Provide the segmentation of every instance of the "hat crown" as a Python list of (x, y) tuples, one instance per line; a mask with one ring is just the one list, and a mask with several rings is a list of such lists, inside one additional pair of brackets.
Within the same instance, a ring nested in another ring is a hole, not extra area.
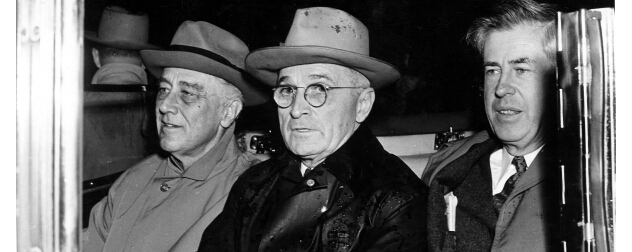
[(369, 56), (369, 35), (367, 27), (354, 17), (343, 11), (336, 9), (324, 7), (314, 7), (312, 8), (300, 9), (296, 11), (293, 23), (287, 36), (284, 46), (320, 46), (349, 51)]
[(369, 56), (369, 36), (368, 29), (357, 19), (344, 11), (325, 7), (314, 7), (310, 8), (297, 10), (285, 43), (280, 46), (263, 48), (253, 51), (246, 59), (246, 70), (257, 79), (270, 86), (276, 86), (279, 70), (284, 68), (299, 65), (322, 63), (340, 65), (356, 70), (365, 76), (370, 82), (371, 87), (376, 88), (383, 87), (399, 79), (400, 75), (397, 69), (388, 63)]
[(178, 29), (171, 42), (171, 45), (179, 45), (199, 48), (216, 54), (223, 57), (231, 63), (239, 68), (244, 69), (244, 63), (246, 55), (250, 52), (246, 44), (234, 35), (226, 31), (221, 28), (207, 22), (201, 21), (185, 21)]
[(140, 54), (148, 70), (155, 76), (161, 76), (164, 68), (171, 67), (191, 70), (221, 78), (238, 88), (242, 92), (245, 106), (257, 105), (266, 102), (268, 98), (265, 94), (250, 85), (243, 74), (245, 57), (249, 52), (248, 47), (236, 36), (212, 24), (201, 21), (196, 22), (186, 21), (180, 25), (173, 38), (169, 47), (165, 50), (142, 50)]
[(147, 14), (137, 15), (130, 14), (127, 10), (117, 6), (109, 6), (104, 9), (99, 25), (98, 33), (97, 37), (109, 41), (121, 41), (137, 43), (147, 43), (149, 35), (149, 20)]

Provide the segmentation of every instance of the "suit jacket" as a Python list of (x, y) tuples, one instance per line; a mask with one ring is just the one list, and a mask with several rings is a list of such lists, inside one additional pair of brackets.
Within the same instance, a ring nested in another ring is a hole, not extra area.
[(286, 153), (278, 159), (271, 159), (247, 170), (238, 180), (232, 189), (223, 212), (204, 231), (199, 251), (426, 251), (425, 212), (427, 189), (418, 177), (397, 157), (385, 151), (370, 130), (361, 125), (346, 143), (303, 177), (300, 173), (300, 159), (291, 153)]
[[(497, 216), (494, 212), (489, 157), (491, 153), (501, 148), (501, 144), (484, 132), (454, 144), (432, 157), (423, 176), (424, 182), (430, 184), (428, 208), (428, 240), (430, 251), (557, 251), (560, 244), (558, 235), (560, 199), (561, 191), (554, 143), (549, 142), (541, 150), (518, 182)], [(452, 192), (458, 199), (455, 232), (447, 232), (447, 221), (445, 215), (446, 205), (443, 195)]]

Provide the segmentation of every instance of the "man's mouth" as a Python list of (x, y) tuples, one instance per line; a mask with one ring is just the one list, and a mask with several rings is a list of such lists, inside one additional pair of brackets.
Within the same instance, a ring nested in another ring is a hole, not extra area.
[(503, 115), (515, 115), (520, 113), (520, 111), (513, 110), (507, 109), (503, 109), (505, 110), (498, 110), (498, 114), (499, 113)]
[(309, 126), (301, 125), (291, 125), (290, 128), (292, 132), (303, 133), (307, 133), (316, 131), (315, 130), (315, 129)]
[(164, 128), (176, 128), (180, 127), (180, 126), (164, 122), (162, 122)]
[(523, 112), (522, 111), (522, 110), (514, 106), (506, 105), (494, 104), (492, 107), (493, 110), (497, 113), (501, 115), (510, 116), (517, 115)]
[(291, 130), (301, 132), (308, 132), (312, 130), (308, 128), (295, 128)]

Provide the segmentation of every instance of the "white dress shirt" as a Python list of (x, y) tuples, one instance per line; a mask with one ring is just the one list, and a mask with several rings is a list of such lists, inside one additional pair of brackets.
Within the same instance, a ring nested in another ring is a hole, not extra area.
[[(511, 162), (514, 158), (504, 147), (498, 150), (491, 154), (490, 159), (490, 166), (492, 179), (493, 195), (501, 192), (506, 182), (512, 175), (516, 173), (516, 168)], [(530, 165), (540, 151), (544, 145), (542, 145), (534, 151), (528, 154), (524, 155), (527, 166), (531, 166)]]
[(307, 169), (309, 169), (308, 167), (301, 162), (301, 172), (302, 176), (305, 176), (305, 173)]

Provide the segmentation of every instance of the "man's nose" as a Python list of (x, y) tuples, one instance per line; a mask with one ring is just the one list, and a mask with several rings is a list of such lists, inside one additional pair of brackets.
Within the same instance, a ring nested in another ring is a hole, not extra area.
[(305, 99), (304, 96), (304, 91), (300, 89), (298, 89), (294, 99), (294, 101), (290, 108), (290, 113), (292, 117), (296, 119), (305, 114), (308, 114), (312, 107)]
[(177, 106), (178, 106), (176, 97), (173, 93), (169, 93), (164, 99), (157, 99), (156, 104), (160, 113), (163, 114), (171, 113), (173, 114), (177, 113)]
[(500, 78), (495, 90), (495, 95), (498, 97), (503, 97), (509, 94), (513, 94), (515, 93), (515, 89), (510, 75), (508, 74), (502, 73), (504, 74), (501, 74)]

